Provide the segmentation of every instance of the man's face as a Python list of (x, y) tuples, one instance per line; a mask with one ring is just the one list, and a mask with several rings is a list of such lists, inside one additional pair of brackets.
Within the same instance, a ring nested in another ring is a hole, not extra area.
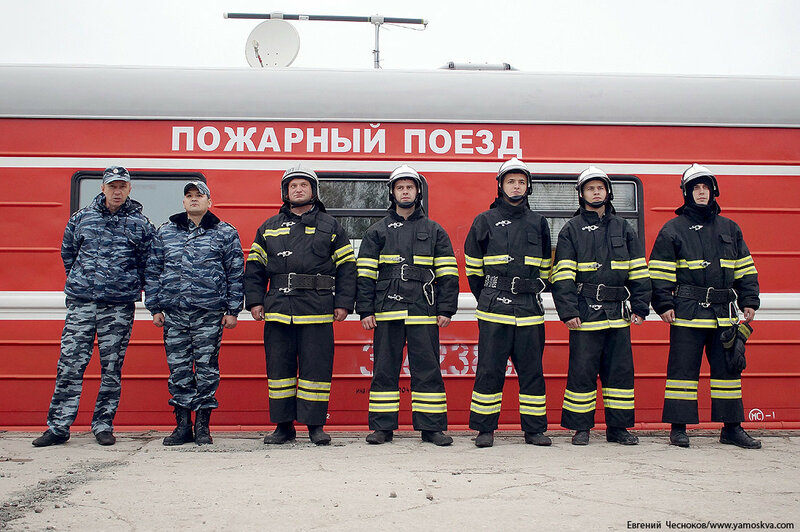
[(517, 172), (511, 172), (504, 175), (502, 179), (502, 190), (507, 196), (512, 197), (524, 195), (527, 191), (527, 178), (524, 174)]
[(288, 196), (290, 203), (297, 204), (305, 203), (311, 200), (313, 191), (311, 184), (308, 180), (300, 178), (295, 178), (290, 181), (288, 185)]
[(129, 195), (131, 190), (131, 186), (130, 182), (122, 181), (113, 181), (109, 183), (101, 185), (101, 190), (106, 198), (106, 205), (111, 211), (115, 211), (121, 207), (125, 202)]
[(708, 205), (711, 197), (711, 191), (709, 187), (706, 183), (699, 183), (693, 186), (692, 192), (693, 198), (696, 204), (701, 205)]
[(602, 180), (594, 179), (583, 185), (582, 192), (583, 198), (587, 203), (604, 202), (607, 196), (607, 192), (605, 184)]
[(398, 179), (393, 186), (393, 192), (395, 200), (399, 203), (407, 203), (415, 200), (417, 195), (417, 187), (415, 182), (411, 179)]
[(211, 201), (209, 197), (200, 193), (196, 187), (191, 187), (185, 194), (183, 200), (183, 205), (187, 213), (188, 214), (194, 216), (204, 216), (211, 206)]

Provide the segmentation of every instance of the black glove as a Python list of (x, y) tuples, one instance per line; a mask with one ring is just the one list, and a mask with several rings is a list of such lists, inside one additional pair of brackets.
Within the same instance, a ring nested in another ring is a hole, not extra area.
[(745, 347), (746, 342), (753, 330), (749, 324), (742, 323), (737, 327), (732, 327), (724, 331), (721, 336), (726, 357), (726, 364), (730, 372), (740, 373), (746, 368)]

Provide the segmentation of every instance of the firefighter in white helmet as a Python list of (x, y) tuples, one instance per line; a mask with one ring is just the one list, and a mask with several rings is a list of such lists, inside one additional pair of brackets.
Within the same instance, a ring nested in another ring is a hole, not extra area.
[(277, 424), (275, 431), (264, 438), (265, 444), (282, 444), (295, 438), (294, 420), (307, 425), (310, 440), (317, 445), (327, 445), (332, 439), (322, 430), (327, 418), (334, 355), (333, 320), (342, 321), (353, 309), (355, 294), (355, 261), (353, 248), (342, 225), (327, 213), (319, 197), (319, 183), (316, 173), (300, 164), (286, 170), (281, 181), (282, 206), (278, 214), (265, 221), (258, 229), (246, 262), (244, 283), (246, 307), (257, 321), (264, 321), (264, 344), (268, 377), (270, 422)]
[(601, 381), (608, 441), (628, 445), (638, 444), (638, 438), (626, 430), (634, 425), (634, 372), (629, 323), (641, 324), (649, 311), (651, 285), (643, 249), (639, 239), (626, 221), (614, 213), (612, 184), (607, 174), (597, 167), (591, 166), (580, 174), (576, 185), (580, 207), (575, 217), (568, 221), (559, 234), (552, 277), (554, 301), (560, 318), (569, 329), (569, 366), (562, 411), (562, 426), (576, 431), (572, 439), (573, 445), (589, 444), (589, 431), (595, 425), (598, 374)]
[(530, 210), (528, 199), (532, 191), (531, 173), (523, 161), (513, 158), (503, 163), (497, 175), (497, 197), (487, 211), (481, 213), (474, 219), (464, 245), (467, 276), (470, 288), (478, 303), (476, 314), (479, 330), (478, 362), (470, 408), (469, 428), (479, 431), (474, 443), (479, 447), (493, 446), (493, 434), (498, 425), (507, 364), (510, 356), (519, 378), (519, 406), (521, 425), (526, 443), (547, 446), (552, 442), (544, 433), (547, 428), (545, 388), (542, 365), (545, 336), (544, 315), (540, 294), (548, 285), (552, 253), (549, 227), (546, 218)]
[(393, 432), (397, 427), (400, 402), (399, 375), (403, 361), (403, 349), (407, 342), (412, 394), (412, 420), (415, 430), (420, 430), (423, 441), (442, 446), (452, 444), (452, 438), (443, 432), (447, 427), (447, 410), (445, 389), (439, 361), (439, 327), (446, 327), (457, 309), (458, 289), (458, 270), (450, 239), (442, 227), (427, 217), (422, 207), (423, 182), (418, 172), (404, 164), (393, 171), (388, 180), (390, 206), (387, 216), (370, 227), (365, 234), (360, 246), (358, 260), (358, 293), (356, 305), (364, 329), (374, 331), (374, 366), (369, 398), (369, 427), (373, 431), (365, 440), (372, 444), (381, 444), (392, 440)]
[(682, 447), (689, 447), (686, 425), (699, 423), (697, 401), (700, 366), (704, 349), (710, 369), (711, 420), (724, 423), (719, 442), (752, 449), (761, 448), (761, 442), (751, 437), (741, 426), (744, 416), (741, 385), (741, 372), (744, 368), (743, 345), (741, 357), (724, 345), (723, 336), (727, 332), (738, 335), (739, 318), (737, 306), (743, 310), (744, 322), (740, 329), (749, 337), (750, 324), (760, 303), (757, 270), (739, 227), (735, 222), (719, 215), (720, 208), (716, 200), (720, 193), (716, 177), (705, 167), (693, 163), (682, 175), (683, 205), (675, 211), (678, 216), (667, 222), (659, 232), (650, 257), (650, 267), (653, 284), (653, 308), (670, 327), (670, 345), (662, 421), (671, 424), (670, 444)]

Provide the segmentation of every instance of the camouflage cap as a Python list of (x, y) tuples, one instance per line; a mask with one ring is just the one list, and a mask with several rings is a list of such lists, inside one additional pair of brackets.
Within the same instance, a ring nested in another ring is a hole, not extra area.
[(127, 169), (123, 167), (119, 166), (112, 166), (105, 169), (103, 173), (103, 179), (102, 183), (106, 184), (110, 183), (114, 181), (121, 181), (130, 182), (131, 178), (129, 173)]
[(205, 195), (210, 198), (210, 190), (206, 183), (199, 181), (192, 181), (187, 183), (184, 187), (184, 195), (192, 188), (196, 188), (201, 195)]

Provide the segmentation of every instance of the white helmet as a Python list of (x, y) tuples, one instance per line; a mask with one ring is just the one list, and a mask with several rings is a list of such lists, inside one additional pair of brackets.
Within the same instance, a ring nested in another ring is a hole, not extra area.
[(305, 179), (311, 183), (312, 189), (312, 202), (318, 199), (319, 180), (315, 172), (308, 168), (304, 167), (301, 163), (298, 163), (287, 169), (283, 175), (281, 181), (281, 185), (282, 201), (288, 201), (288, 185), (291, 180), (298, 178)]
[(680, 185), (684, 195), (690, 194), (694, 186), (691, 182), (702, 177), (709, 177), (712, 184), (713, 193), (714, 197), (719, 196), (719, 190), (716, 178), (706, 167), (699, 165), (695, 163), (684, 171), (681, 180), (681, 185)]
[(405, 179), (409, 179), (415, 182), (417, 189), (417, 195), (415, 199), (415, 205), (419, 206), (423, 195), (423, 184), (422, 179), (417, 171), (407, 165), (402, 165), (391, 172), (387, 183), (389, 190), (389, 196), (390, 202), (394, 205), (395, 201), (393, 191), (394, 185), (398, 180)]
[(526, 196), (531, 194), (532, 184), (532, 180), (531, 173), (526, 164), (522, 161), (516, 158), (512, 158), (504, 162), (501, 166), (496, 177), (498, 184), (498, 195), (502, 195), (502, 180), (505, 175), (509, 173), (515, 172), (524, 174), (527, 179), (527, 187)]
[(589, 181), (598, 179), (603, 181), (606, 186), (608, 194), (607, 199), (609, 201), (613, 199), (613, 194), (611, 182), (607, 174), (599, 168), (594, 166), (590, 166), (579, 175), (575, 188), (579, 193), (579, 197), (582, 197), (582, 187)]

